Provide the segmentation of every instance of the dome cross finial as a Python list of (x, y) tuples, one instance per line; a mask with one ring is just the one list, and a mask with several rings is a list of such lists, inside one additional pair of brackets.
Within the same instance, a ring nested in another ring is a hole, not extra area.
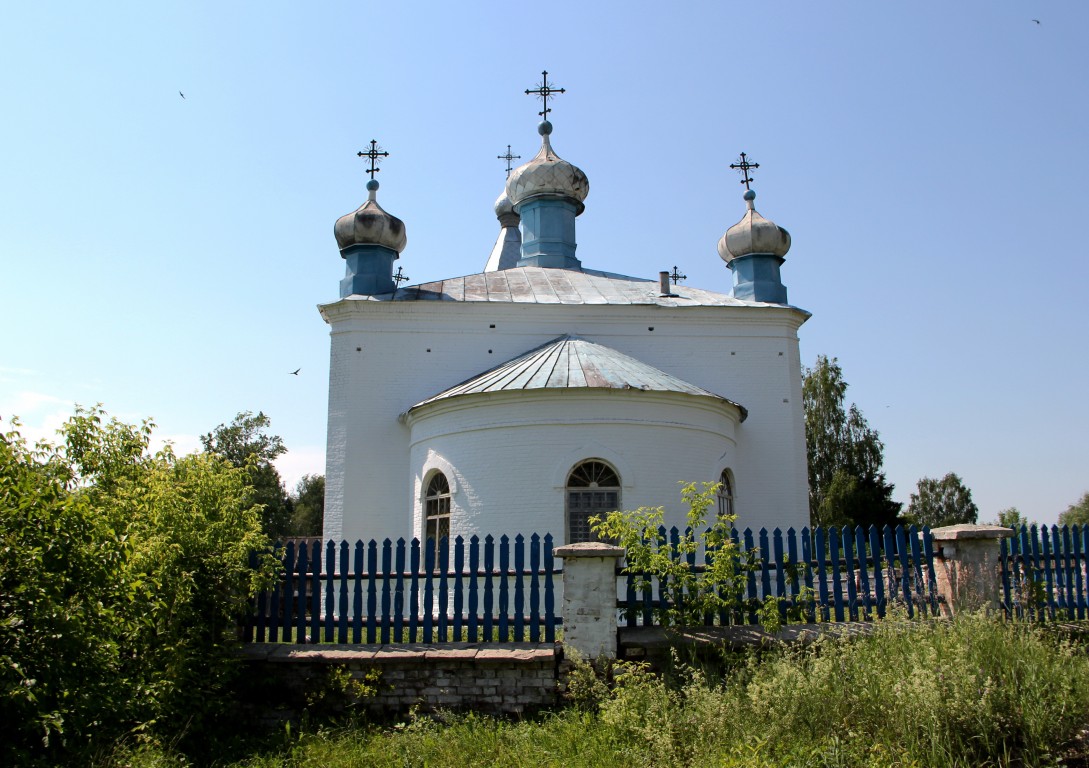
[(506, 160), (506, 177), (509, 179), (512, 168), (511, 161), (515, 159), (521, 159), (521, 156), (513, 155), (511, 151), (511, 145), (508, 144), (506, 155), (497, 156), (497, 159)]
[(738, 183), (743, 183), (749, 191), (752, 180), (749, 174), (749, 169), (756, 169), (760, 167), (758, 163), (750, 163), (747, 158), (746, 153), (742, 151), (738, 163), (731, 164), (729, 167), (743, 174), (743, 179)]
[(543, 79), (536, 89), (525, 89), (525, 95), (535, 94), (543, 101), (543, 110), (538, 113), (544, 121), (548, 121), (548, 114), (551, 110), (548, 106), (548, 100), (551, 95), (557, 93), (565, 93), (565, 88), (554, 88), (549, 85), (547, 80), (548, 72), (542, 71)]
[(357, 156), (362, 158), (365, 157), (369, 159), (370, 167), (364, 171), (369, 174), (372, 180), (374, 179), (374, 174), (380, 171), (377, 165), (381, 158), (390, 156), (388, 152), (382, 150), (377, 144), (376, 140), (371, 139), (371, 145), (370, 150), (357, 152)]

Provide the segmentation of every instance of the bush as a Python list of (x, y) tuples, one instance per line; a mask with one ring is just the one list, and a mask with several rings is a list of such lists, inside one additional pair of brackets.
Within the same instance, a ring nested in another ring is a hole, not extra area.
[(133, 426), (105, 419), (101, 409), (81, 410), (62, 428), (63, 444), (29, 447), (16, 431), (0, 437), (0, 687), (0, 713), (6, 732), (0, 763), (71, 760), (95, 738), (101, 742), (129, 732), (186, 746), (185, 734), (205, 731), (225, 704), (237, 618), (267, 568), (257, 573), (248, 566), (249, 552), (267, 547), (244, 472), (207, 453), (178, 458), (168, 449), (153, 455), (148, 449), (152, 425)]

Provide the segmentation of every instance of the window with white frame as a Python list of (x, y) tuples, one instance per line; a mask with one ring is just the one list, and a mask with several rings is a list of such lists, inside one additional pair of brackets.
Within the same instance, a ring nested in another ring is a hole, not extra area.
[(441, 539), (450, 535), (451, 494), (449, 483), (445, 475), (437, 471), (428, 482), (424, 498), (425, 520), (425, 539), (435, 540), (436, 549)]
[(719, 489), (717, 494), (718, 510), (719, 517), (725, 517), (735, 515), (734, 494), (734, 487), (732, 475), (729, 469), (724, 469), (719, 479)]
[(589, 518), (596, 515), (602, 515), (620, 509), (620, 478), (612, 467), (597, 458), (582, 462), (574, 467), (568, 477), (566, 487), (566, 544), (596, 540), (590, 529)]

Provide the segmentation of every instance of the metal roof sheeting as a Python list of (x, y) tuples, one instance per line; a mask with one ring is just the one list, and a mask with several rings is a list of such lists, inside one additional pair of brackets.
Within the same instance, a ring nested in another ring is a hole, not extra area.
[(736, 299), (729, 295), (682, 285), (671, 286), (672, 296), (661, 296), (658, 281), (586, 269), (579, 270), (533, 267), (522, 267), (470, 275), (401, 288), (392, 293), (369, 298), (382, 301), (442, 301), (570, 304), (658, 305), (672, 307), (695, 306), (752, 306), (761, 303)]
[(585, 388), (633, 390), (680, 393), (709, 398), (733, 405), (740, 409), (742, 422), (748, 414), (744, 407), (726, 398), (687, 382), (613, 349), (576, 336), (566, 335), (553, 340), (520, 356), (412, 406), (411, 411), (437, 401), (470, 394), (549, 389)]

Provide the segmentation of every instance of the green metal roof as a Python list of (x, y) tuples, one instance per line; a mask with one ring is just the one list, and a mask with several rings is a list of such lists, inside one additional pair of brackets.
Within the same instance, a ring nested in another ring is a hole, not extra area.
[(416, 404), (409, 411), (442, 400), (472, 394), (550, 389), (592, 388), (680, 393), (709, 398), (735, 406), (740, 410), (742, 422), (747, 416), (747, 410), (738, 403), (690, 383), (613, 349), (576, 336), (566, 335), (558, 338)]

